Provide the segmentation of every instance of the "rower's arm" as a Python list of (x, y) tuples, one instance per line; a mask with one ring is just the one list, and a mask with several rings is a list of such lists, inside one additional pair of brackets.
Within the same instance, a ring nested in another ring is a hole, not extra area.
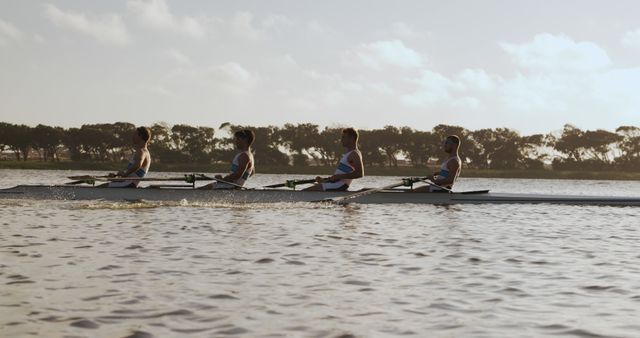
[(456, 175), (456, 174), (459, 169), (460, 165), (458, 161), (450, 161), (447, 163), (447, 167), (450, 173), (448, 177), (442, 179), (438, 179), (433, 182), (436, 184), (442, 186), (452, 185), (454, 182)]
[(360, 178), (364, 176), (364, 168), (361, 156), (356, 152), (352, 152), (348, 159), (349, 164), (355, 169), (350, 173), (340, 174), (336, 174), (331, 177), (332, 180), (349, 179), (355, 179)]
[(244, 173), (247, 169), (249, 165), (249, 156), (246, 154), (242, 154), (238, 159), (238, 170), (223, 177), (222, 179), (226, 181), (234, 181), (240, 178)]
[(142, 150), (138, 149), (135, 154), (133, 158), (133, 161), (132, 166), (125, 171), (118, 173), (123, 177), (127, 177), (138, 170), (138, 169), (142, 168), (144, 160), (144, 154)]

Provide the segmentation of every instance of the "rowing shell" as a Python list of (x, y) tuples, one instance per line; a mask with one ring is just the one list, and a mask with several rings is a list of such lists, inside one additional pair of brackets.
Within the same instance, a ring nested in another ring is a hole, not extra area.
[[(126, 188), (122, 189), (76, 186), (21, 185), (12, 188), (0, 189), (0, 198), (9, 199), (73, 200), (140, 201), (176, 201), (226, 203), (246, 203), (311, 202), (334, 199), (354, 193), (352, 192), (328, 192), (277, 190), (198, 190), (183, 188)], [(640, 198), (624, 197), (593, 196), (571, 195), (547, 195), (479, 192), (475, 193), (426, 193), (414, 192), (401, 189), (379, 192), (353, 199), (350, 203), (377, 204), (533, 204), (543, 203), (554, 204), (587, 205), (640, 206)]]

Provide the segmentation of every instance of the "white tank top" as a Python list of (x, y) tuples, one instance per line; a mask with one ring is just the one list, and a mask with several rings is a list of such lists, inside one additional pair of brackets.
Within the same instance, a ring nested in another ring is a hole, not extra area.
[(254, 159), (252, 153), (249, 151), (241, 151), (233, 157), (230, 173), (235, 173), (239, 168), (239, 158), (242, 154), (246, 154), (249, 158), (249, 162), (247, 168), (241, 176), (232, 183), (234, 183), (242, 186), (250, 176), (252, 176), (254, 172)]
[[(337, 174), (347, 174), (352, 172), (356, 169), (349, 164), (348, 159), (348, 158), (352, 152), (356, 151), (357, 150), (352, 150), (342, 155), (342, 156), (334, 173), (334, 175)], [(350, 185), (352, 181), (352, 179), (342, 179), (337, 182), (342, 182), (343, 184)]]
[[(143, 177), (149, 172), (151, 161), (150, 155), (148, 151), (144, 151), (146, 152), (143, 152), (143, 166), (131, 174), (130, 177), (138, 177), (142, 178)], [(130, 158), (128, 165), (128, 169), (132, 167), (135, 160), (135, 154), (133, 154)], [(144, 163), (145, 157), (147, 157), (147, 159), (146, 163)]]
[[(448, 165), (450, 161), (455, 160), (459, 162), (460, 164), (460, 160), (458, 156), (453, 156), (443, 162), (441, 165), (439, 174), (436, 177), (437, 180), (448, 178), (451, 174), (448, 169)], [(454, 183), (457, 178), (460, 172), (460, 168), (458, 168), (458, 169), (454, 174)], [(453, 182), (452, 184), (447, 188), (451, 188), (453, 186)], [(435, 188), (433, 189), (440, 190), (440, 189), (436, 187), (432, 187)]]

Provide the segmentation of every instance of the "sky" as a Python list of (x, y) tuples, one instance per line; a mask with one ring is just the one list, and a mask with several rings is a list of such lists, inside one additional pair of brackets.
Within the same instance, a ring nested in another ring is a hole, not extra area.
[(622, 125), (640, 125), (640, 31), (639, 1), (547, 0), (530, 1), (508, 0), (414, 0), (392, 1), (366, 0), (254, 0), (122, 0), (100, 1), (72, 0), (41, 1), (0, 0), (0, 121), (31, 125), (44, 124), (75, 128), (83, 124), (124, 121), (144, 126), (158, 121), (215, 127), (224, 122), (249, 125), (277, 125), (308, 122), (326, 126), (351, 126), (369, 129), (392, 125), (427, 130), (438, 124), (451, 124), (473, 129), (507, 127), (525, 134), (544, 133), (561, 129), (566, 122), (584, 129), (614, 129)]

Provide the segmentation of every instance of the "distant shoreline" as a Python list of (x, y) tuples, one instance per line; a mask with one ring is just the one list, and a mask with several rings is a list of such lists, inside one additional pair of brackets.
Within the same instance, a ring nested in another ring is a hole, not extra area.
[[(516, 178), (539, 179), (618, 180), (640, 180), (640, 172), (624, 173), (615, 173), (614, 177), (610, 171), (564, 171), (542, 170), (509, 170), (487, 169), (463, 169), (462, 177), (489, 178)], [(111, 172), (123, 169), (123, 163), (103, 162), (73, 162), (69, 161), (57, 162), (27, 161), (0, 161), (0, 169), (51, 170), (86, 170)], [(228, 164), (185, 164), (179, 163), (173, 164), (157, 163), (152, 166), (152, 171), (159, 172), (180, 172), (191, 173), (196, 172), (223, 173), (228, 171)], [(324, 173), (328, 175), (333, 172), (334, 166), (307, 166), (303, 167), (285, 166), (258, 166), (256, 172), (270, 174), (314, 175)], [(386, 167), (369, 167), (365, 168), (365, 174), (379, 176), (424, 176), (436, 169), (434, 168), (403, 167), (394, 168)]]

